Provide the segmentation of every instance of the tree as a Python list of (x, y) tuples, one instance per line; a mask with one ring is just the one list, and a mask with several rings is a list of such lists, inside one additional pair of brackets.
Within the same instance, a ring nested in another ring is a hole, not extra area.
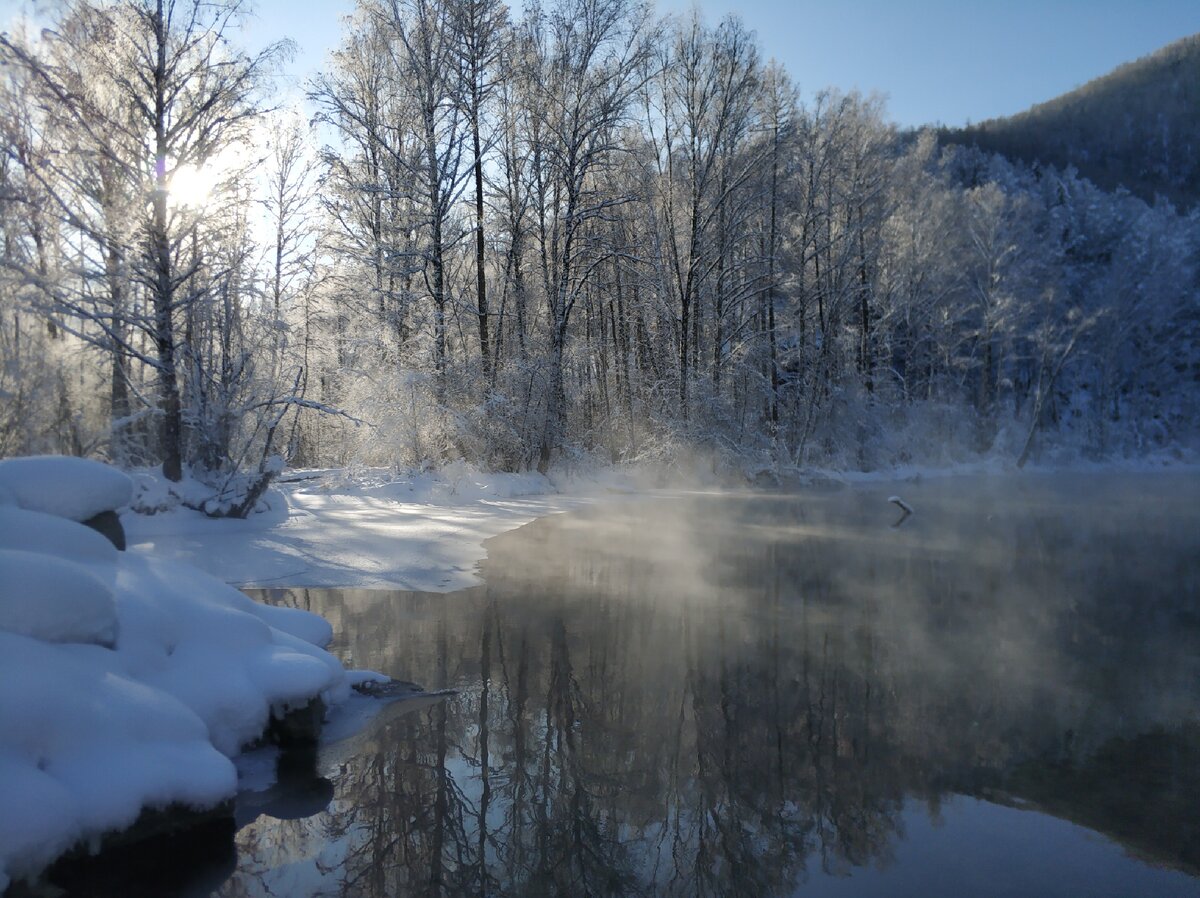
[(657, 100), (660, 108), (647, 116), (651, 141), (658, 169), (669, 276), (679, 310), (677, 329), (679, 393), (681, 413), (686, 421), (689, 410), (689, 383), (692, 363), (699, 350), (699, 300), (725, 258), (717, 247), (723, 239), (728, 195), (748, 177), (748, 169), (732, 170), (730, 149), (737, 146), (750, 127), (758, 79), (757, 51), (750, 35), (736, 18), (727, 19), (713, 32), (705, 28), (696, 12), (678, 25), (659, 65)]
[(447, 351), (447, 249), (459, 239), (452, 231), (452, 211), (466, 183), (462, 159), (466, 140), (454, 79), (456, 56), (451, 6), (442, 0), (388, 0), (378, 10), (389, 39), (386, 45), (398, 89), (408, 98), (415, 120), (413, 153), (396, 159), (417, 183), (420, 197), (415, 224), (420, 230), (424, 279), (434, 310), (434, 368), (438, 401), (444, 399)]
[(470, 133), (474, 184), (476, 299), (481, 366), (486, 379), (490, 382), (492, 378), (491, 342), (489, 332), (489, 308), (486, 279), (484, 217), (484, 155), (487, 149), (482, 139), (485, 110), (496, 88), (499, 66), (507, 39), (507, 10), (499, 0), (461, 0), (453, 5), (452, 25), (457, 43), (458, 69), (457, 73), (459, 99)]
[(540, 139), (534, 149), (533, 172), (537, 195), (542, 276), (549, 321), (549, 399), (538, 462), (539, 470), (547, 470), (552, 452), (563, 439), (566, 407), (563, 364), (570, 317), (591, 275), (610, 255), (588, 238), (587, 226), (629, 201), (628, 195), (610, 196), (599, 191), (598, 178), (620, 151), (620, 128), (629, 113), (632, 99), (648, 78), (652, 38), (649, 9), (628, 0), (563, 0), (546, 15), (535, 12), (525, 26), (530, 29), (536, 69), (534, 114)]
[[(181, 262), (202, 223), (201, 212), (171, 203), (172, 183), (184, 172), (199, 170), (225, 148), (244, 139), (263, 109), (261, 98), (269, 74), (286, 47), (276, 43), (250, 58), (229, 50), (228, 41), (243, 11), (241, 2), (199, 0), (127, 0), (111, 5), (78, 0), (68, 6), (62, 25), (41, 49), (0, 36), (0, 49), (8, 61), (32, 72), (39, 95), (59, 128), (63, 164), (50, 163), (38, 178), (55, 184), (57, 206), (65, 220), (93, 241), (105, 244), (113, 272), (127, 259), (132, 279), (147, 291), (150, 309), (135, 322), (125, 320), (118, 305), (124, 297), (111, 295), (118, 282), (110, 277), (110, 315), (88, 310), (59, 285), (54, 288), (65, 312), (84, 315), (103, 330), (105, 339), (121, 346), (123, 326), (134, 323), (152, 339), (153, 354), (143, 356), (157, 374), (156, 411), (160, 418), (159, 448), (165, 477), (178, 481), (183, 474), (183, 414), (179, 388), (177, 318), (197, 293), (190, 288), (199, 268)], [(85, 206), (71, 190), (83, 186), (79, 160), (91, 160), (100, 177), (100, 212), (127, 212), (129, 219), (120, 236), (94, 212), (85, 218)], [(118, 191), (127, 202), (114, 211)]]

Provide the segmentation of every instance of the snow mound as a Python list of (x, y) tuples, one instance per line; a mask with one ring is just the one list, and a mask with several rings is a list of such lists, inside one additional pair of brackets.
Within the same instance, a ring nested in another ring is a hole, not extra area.
[(123, 472), (97, 461), (79, 458), (56, 456), (39, 456), (0, 460), (0, 491), (11, 495), (22, 509), (43, 512), (76, 521), (84, 521), (102, 512), (115, 510), (128, 504), (132, 496), (132, 481)]
[[(212, 745), (230, 757), (263, 734), (273, 711), (279, 714), (319, 697), (332, 706), (347, 697), (349, 688), (340, 662), (317, 646), (269, 623), (278, 617), (233, 588), (195, 569), (180, 577), (180, 566), (145, 557), (124, 558), (117, 580), (117, 612), (122, 625), (117, 651), (126, 661), (126, 670), (138, 679), (179, 699), (205, 722)], [(317, 632), (325, 622), (306, 612), (290, 608), (293, 613), (282, 620), (303, 632)]]
[[(276, 629), (316, 646), (323, 648), (329, 645), (333, 637), (333, 630), (331, 624), (320, 616), (298, 609), (292, 608), (261, 605), (246, 599), (251, 604), (256, 615)], [(246, 597), (239, 591), (238, 596)]]
[[(337, 660), (323, 649), (333, 634), (328, 622), (303, 610), (262, 606), (228, 585), (186, 564), (119, 552), (101, 535), (74, 520), (122, 505), (129, 499), (129, 478), (98, 463), (69, 459), (17, 459), (0, 463), (0, 892), (13, 880), (32, 878), (74, 845), (96, 846), (103, 834), (130, 826), (143, 811), (176, 805), (201, 810), (214, 807), (236, 794), (237, 774), (231, 758), (264, 735), (272, 719), (320, 698), (328, 708), (349, 698), (352, 680)], [(49, 487), (42, 475), (62, 470), (61, 490)], [(3, 501), (14, 495), (20, 508)]]
[(114, 596), (107, 586), (82, 566), (60, 558), (23, 551), (0, 550), (0, 630), (51, 642), (72, 643), (91, 643), (111, 648), (115, 644), (118, 626)]
[(29, 551), (88, 564), (114, 565), (118, 557), (117, 550), (111, 542), (97, 531), (66, 519), (39, 512), (28, 511), (15, 507), (0, 507), (0, 549)]
[(177, 803), (202, 808), (217, 804), (236, 790), (236, 773), (232, 762), (210, 744), (204, 722), (182, 703), (121, 673), (119, 655), (94, 646), (55, 645), (0, 631), (0, 764), (0, 793), (6, 797), (0, 808), (0, 879), (33, 876), (78, 841), (133, 824), (143, 807)]

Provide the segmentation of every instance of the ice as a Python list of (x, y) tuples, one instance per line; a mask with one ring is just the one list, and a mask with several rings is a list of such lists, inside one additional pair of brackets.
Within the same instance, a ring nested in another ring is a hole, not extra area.
[(104, 511), (115, 510), (127, 505), (132, 497), (132, 481), (126, 474), (103, 463), (87, 459), (56, 456), (38, 456), (0, 460), (0, 487), (13, 496), (20, 507), (30, 510), (43, 512), (76, 521), (84, 521)]
[(377, 672), (368, 670), (353, 669), (346, 671), (347, 681), (351, 687), (361, 686), (365, 684), (377, 684), (382, 685), (390, 682), (391, 678)]
[[(211, 520), (198, 512), (160, 501), (167, 490), (146, 473), (137, 475), (142, 493), (160, 500), (148, 507), (170, 508), (151, 515), (126, 512), (122, 517), (131, 551), (187, 562), (229, 582), (244, 586), (398, 588), (425, 591), (455, 590), (478, 584), (477, 564), (485, 555), (485, 540), (549, 514), (587, 504), (588, 498), (557, 493), (555, 484), (540, 474), (489, 474), (458, 464), (442, 472), (406, 474), (383, 470), (293, 472), (271, 497), (272, 511), (242, 520)], [(293, 626), (272, 618), (271, 624), (284, 628)], [(608, 488), (587, 484), (589, 493), (602, 489)]]

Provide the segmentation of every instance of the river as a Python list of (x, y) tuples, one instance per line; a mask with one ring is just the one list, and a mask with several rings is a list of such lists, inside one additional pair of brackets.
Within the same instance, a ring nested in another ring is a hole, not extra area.
[[(491, 541), (481, 572), (486, 585), (451, 594), (341, 590), (269, 590), (256, 596), (317, 611), (334, 623), (336, 652), (353, 667), (371, 668), (457, 694), (422, 706), (392, 705), (357, 735), (323, 747), (298, 785), (294, 812), (248, 820), (238, 833), (236, 866), (214, 895), (633, 895), (1194, 896), (1200, 893), (1200, 477), (1192, 474), (934, 478), (883, 485), (814, 487), (795, 494), (696, 494), (619, 502), (543, 519)], [(908, 517), (888, 498), (897, 494), (915, 511)]]

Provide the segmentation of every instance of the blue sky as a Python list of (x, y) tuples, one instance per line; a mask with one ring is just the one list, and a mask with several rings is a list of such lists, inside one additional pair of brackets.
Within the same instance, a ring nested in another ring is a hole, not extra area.
[(826, 85), (886, 93), (890, 115), (905, 126), (938, 121), (953, 125), (1014, 113), (1053, 97), (1186, 35), (1200, 32), (1200, 0), (864, 0), (826, 2), (771, 0), (712, 0), (701, 7), (713, 17), (735, 9), (756, 32), (767, 54), (780, 59), (805, 93)]
[[(757, 33), (766, 55), (780, 59), (806, 96), (825, 85), (885, 93), (890, 116), (904, 126), (936, 122), (954, 125), (1017, 112), (1035, 103), (1046, 100), (1179, 38), (1200, 31), (1200, 0), (839, 0), (705, 0), (697, 5), (711, 23), (734, 11)], [(254, 46), (276, 36), (291, 36), (301, 49), (289, 70), (300, 79), (315, 70), (338, 39), (341, 15), (352, 7), (352, 0), (261, 0), (246, 43)], [(0, 0), (6, 22), (14, 10), (47, 5), (32, 0)], [(691, 0), (658, 0), (661, 11), (686, 11)], [(519, 10), (523, 0), (509, 0)]]

